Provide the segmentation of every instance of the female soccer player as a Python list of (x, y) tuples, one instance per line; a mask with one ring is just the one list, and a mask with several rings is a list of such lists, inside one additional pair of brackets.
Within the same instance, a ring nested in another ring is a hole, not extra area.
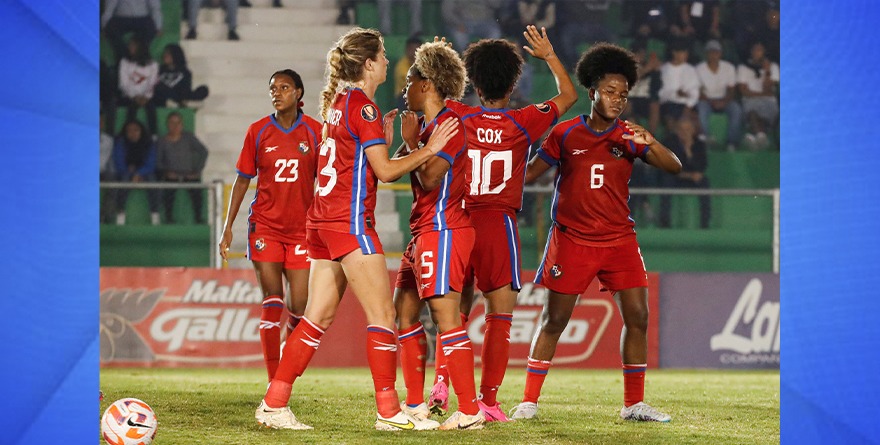
[[(407, 387), (407, 399), (400, 407), (414, 417), (424, 419), (431, 414), (423, 399), (425, 346), (424, 331), (418, 320), (422, 301), (426, 301), (439, 331), (438, 336), (458, 399), (458, 410), (441, 425), (440, 429), (481, 429), (485, 419), (477, 404), (474, 380), (474, 359), (470, 341), (459, 315), (464, 274), (474, 242), (474, 229), (462, 205), (467, 187), (465, 178), (468, 166), (465, 162), (466, 135), (462, 132), (447, 143), (442, 151), (411, 173), (411, 183), (414, 199), (410, 220), (413, 238), (403, 255), (396, 283), (395, 303), (401, 326), (400, 337), (404, 376)], [(460, 122), (459, 116), (443, 104), (445, 99), (459, 99), (465, 91), (465, 67), (457, 53), (444, 42), (424, 43), (416, 51), (413, 65), (409, 68), (403, 93), (409, 110), (402, 115), (403, 152), (415, 149), (426, 142), (436, 127), (446, 121)], [(414, 112), (424, 112), (424, 120), (419, 131), (419, 121)]]
[(378, 413), (374, 428), (381, 430), (436, 429), (439, 425), (436, 421), (417, 419), (401, 412), (395, 387), (397, 355), (395, 317), (384, 253), (374, 227), (377, 179), (390, 182), (411, 171), (439, 152), (458, 131), (453, 120), (438, 126), (424, 147), (404, 157), (389, 160), (387, 148), (393, 137), (394, 109), (383, 118), (372, 99), (378, 86), (385, 81), (388, 63), (381, 34), (375, 30), (354, 28), (343, 36), (328, 53), (328, 83), (322, 94), (323, 141), (319, 152), (317, 193), (308, 213), (307, 241), (311, 267), (308, 302), (303, 319), (288, 338), (279, 367), (255, 416), (260, 423), (277, 429), (307, 429), (312, 428), (298, 421), (287, 406), (294, 380), (303, 373), (320, 342), (322, 335), (332, 322), (346, 286), (350, 285), (365, 311), (367, 322), (367, 354), (375, 388)]
[[(474, 277), (487, 300), (486, 327), (481, 357), (482, 369), (479, 406), (489, 421), (508, 421), (507, 417), (497, 401), (497, 393), (504, 377), (509, 357), (509, 337), (513, 312), (520, 287), (520, 247), (516, 214), (522, 207), (524, 175), (532, 144), (548, 130), (577, 101), (577, 93), (565, 68), (557, 57), (544, 29), (528, 26), (523, 34), (530, 46), (523, 46), (530, 55), (546, 62), (557, 82), (558, 94), (547, 101), (517, 109), (507, 109), (511, 95), (521, 73), (524, 61), (515, 45), (505, 40), (482, 40), (470, 46), (463, 54), (469, 80), (475, 87), (483, 105), (474, 107), (450, 100), (446, 105), (461, 115), (467, 132), (469, 169), (467, 180), (470, 187), (465, 202), (480, 242), (475, 244), (466, 274), (462, 308), (463, 318), (471, 311)], [(448, 392), (444, 357), (438, 353), (435, 383), (429, 396), (434, 412), (445, 412)]]
[(567, 324), (580, 294), (584, 292), (594, 277), (598, 277), (604, 288), (613, 293), (624, 322), (621, 339), (624, 385), (624, 406), (619, 414), (623, 419), (668, 422), (671, 417), (643, 403), (647, 350), (648, 305), (647, 292), (647, 276), (627, 204), (628, 184), (636, 158), (669, 173), (678, 174), (682, 164), (675, 155), (641, 126), (618, 118), (626, 106), (628, 92), (637, 80), (637, 61), (631, 52), (612, 44), (600, 43), (591, 47), (581, 58), (576, 69), (578, 82), (586, 88), (593, 103), (590, 115), (579, 116), (556, 125), (527, 167), (526, 182), (533, 181), (552, 166), (557, 166), (552, 213), (553, 222), (545, 250), (535, 281), (550, 290), (539, 331), (533, 342), (527, 368), (526, 386), (523, 401), (511, 412), (514, 419), (535, 417), (537, 410), (537, 401), (560, 336)]
[(303, 83), (298, 73), (290, 69), (274, 72), (269, 81), (269, 97), (276, 111), (250, 125), (236, 166), (238, 174), (234, 182), (225, 224), (219, 247), (222, 258), (226, 260), (233, 237), (232, 226), (252, 179), (258, 177), (257, 192), (251, 205), (248, 220), (248, 257), (252, 262), (263, 296), (260, 330), (260, 338), (269, 381), (274, 377), (279, 364), (281, 348), (281, 321), (285, 312), (284, 279), (288, 282), (289, 304), (288, 334), (292, 331), (305, 309), (308, 295), (309, 265), (306, 252), (306, 229), (303, 216), (313, 200), (319, 142), (320, 124), (302, 112)]

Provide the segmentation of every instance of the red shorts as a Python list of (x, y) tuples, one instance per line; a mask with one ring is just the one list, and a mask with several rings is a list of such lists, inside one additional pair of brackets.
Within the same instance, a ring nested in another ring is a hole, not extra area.
[(308, 256), (305, 239), (298, 240), (294, 243), (288, 243), (266, 238), (258, 232), (249, 233), (248, 239), (247, 258), (252, 261), (257, 262), (266, 262), (283, 263), (283, 269), (294, 270), (309, 269)]
[(395, 287), (403, 289), (417, 289), (421, 299), (427, 298), (439, 295), (445, 295), (451, 291), (461, 292), (463, 284), (464, 272), (474, 244), (475, 232), (470, 226), (456, 229), (426, 232), (415, 237), (409, 244), (402, 257)]
[(471, 212), (471, 220), (479, 243), (475, 243), (465, 275), (465, 286), (473, 285), (475, 277), (481, 291), (487, 292), (500, 288), (508, 284), (515, 290), (521, 290), (521, 268), (520, 243), (516, 218), (503, 211), (491, 210)]
[(564, 233), (554, 224), (550, 232), (542, 261), (536, 274), (535, 283), (542, 285), (555, 292), (563, 294), (582, 294), (594, 278), (598, 277), (603, 287), (612, 292), (633, 288), (647, 287), (647, 274), (635, 235), (620, 245), (597, 247), (578, 244), (572, 240), (570, 236)]
[(352, 235), (348, 233), (317, 229), (307, 229), (307, 242), (310, 259), (331, 260), (336, 261), (354, 250), (360, 250), (364, 255), (377, 254), (384, 254), (381, 243), (375, 231), (371, 231), (362, 235)]

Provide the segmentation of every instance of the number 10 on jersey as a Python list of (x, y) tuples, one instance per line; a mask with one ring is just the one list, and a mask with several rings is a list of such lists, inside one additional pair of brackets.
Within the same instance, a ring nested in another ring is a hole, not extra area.
[[(490, 152), (481, 158), (481, 150), (468, 150), (468, 156), (472, 162), (472, 178), (470, 190), (470, 195), (487, 195), (498, 194), (505, 189), (507, 182), (512, 176), (512, 151), (508, 150), (504, 151), (496, 151)], [(501, 179), (500, 183), (491, 188), (492, 172), (493, 166), (496, 170), (501, 168)]]

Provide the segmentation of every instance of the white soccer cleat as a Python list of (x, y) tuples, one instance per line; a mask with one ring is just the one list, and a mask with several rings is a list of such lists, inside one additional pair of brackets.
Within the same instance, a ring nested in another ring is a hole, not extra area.
[(427, 406), (424, 402), (415, 407), (408, 406), (405, 402), (401, 402), (400, 407), (402, 412), (411, 416), (419, 420), (423, 420), (428, 419), (431, 414), (431, 412)]
[(401, 411), (389, 418), (385, 418), (378, 414), (375, 426), (375, 430), (386, 431), (424, 430), (432, 430), (436, 429), (440, 426), (439, 422), (428, 419), (419, 419)]
[(481, 411), (474, 415), (465, 415), (460, 411), (456, 411), (438, 428), (441, 430), (475, 430), (484, 428), (484, 425), (486, 420), (483, 412)]
[(314, 429), (312, 427), (302, 423), (297, 420), (294, 414), (290, 411), (289, 407), (277, 408), (269, 408), (263, 400), (260, 405), (256, 410), (255, 417), (258, 422), (268, 428), (279, 429), (304, 430)]
[(643, 402), (640, 402), (628, 407), (623, 407), (620, 412), (620, 417), (625, 420), (664, 422), (670, 422), (672, 417), (667, 414), (663, 413), (648, 405)]
[(530, 419), (535, 418), (537, 414), (538, 408), (537, 404), (533, 402), (522, 402), (516, 406), (511, 410), (510, 419)]

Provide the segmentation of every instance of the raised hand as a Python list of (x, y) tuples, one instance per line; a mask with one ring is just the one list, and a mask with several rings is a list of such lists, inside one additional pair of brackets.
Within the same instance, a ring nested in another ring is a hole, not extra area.
[(632, 140), (635, 143), (643, 145), (651, 145), (656, 140), (652, 134), (643, 127), (628, 120), (624, 121), (624, 123), (627, 128), (632, 134), (623, 134), (622, 139)]
[(393, 127), (394, 121), (398, 113), (398, 109), (396, 108), (390, 111), (383, 116), (383, 126), (385, 137), (386, 145), (390, 146), (393, 141), (394, 125)]
[(401, 114), (401, 136), (403, 140), (407, 145), (410, 152), (418, 149), (419, 131), (419, 122), (417, 114), (411, 111), (403, 111)]
[(540, 31), (540, 33), (534, 25), (528, 25), (523, 33), (524, 36), (531, 47), (527, 46), (522, 47), (533, 57), (543, 60), (551, 56), (556, 56), (552, 45), (547, 36), (546, 30), (543, 26)]

